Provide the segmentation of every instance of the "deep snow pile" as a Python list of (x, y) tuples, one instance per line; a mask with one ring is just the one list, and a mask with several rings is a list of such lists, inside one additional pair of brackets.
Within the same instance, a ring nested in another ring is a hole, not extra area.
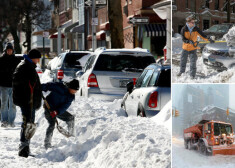
[(197, 167), (204, 168), (221, 168), (221, 167), (225, 168), (229, 168), (234, 167), (235, 161), (235, 155), (223, 155), (209, 156), (205, 156), (201, 154), (195, 150), (188, 150), (184, 148), (184, 142), (183, 138), (175, 137), (173, 137), (172, 140), (172, 156), (173, 154), (172, 161), (172, 167), (175, 168), (184, 168), (182, 167), (188, 168), (186, 167), (195, 168), (199, 168)]
[[(124, 110), (120, 108), (121, 100), (116, 100), (113, 102), (108, 102), (96, 101), (90, 98), (89, 99), (76, 97), (76, 101), (72, 105), (68, 111), (75, 115), (76, 130), (75, 137), (67, 139), (56, 130), (55, 129), (52, 141), (53, 148), (46, 151), (43, 146), (43, 143), (46, 129), (48, 125), (43, 113), (43, 108), (36, 112), (36, 122), (38, 123), (38, 127), (36, 133), (31, 141), (31, 149), (32, 153), (36, 153), (36, 158), (24, 158), (18, 157), (18, 149), (20, 129), (21, 117), (19, 109), (17, 108), (16, 128), (0, 128), (0, 167), (49, 167), (77, 167), (81, 168), (96, 167), (108, 168), (137, 167), (141, 168), (146, 167), (171, 167), (171, 135), (163, 125), (156, 124), (155, 122), (148, 118), (130, 117), (126, 117)], [(59, 124), (64, 127), (66, 127), (65, 123), (59, 120)]]
[(173, 57), (175, 55), (181, 54), (182, 52), (182, 44), (183, 44), (182, 40), (182, 36), (180, 34), (176, 33), (174, 36), (173, 38), (172, 36), (172, 53)]
[(228, 46), (235, 46), (235, 27), (233, 27), (228, 31), (229, 32), (222, 37), (227, 41)]
[(162, 109), (158, 114), (158, 115), (155, 116), (151, 118), (153, 121), (161, 125), (164, 125), (169, 131), (170, 133), (172, 130), (172, 120), (171, 109), (172, 101), (170, 100)]
[(233, 68), (229, 69), (225, 71), (219, 72), (214, 69), (207, 67), (203, 62), (202, 57), (199, 57), (197, 61), (197, 71), (195, 79), (190, 79), (190, 75), (189, 66), (190, 68), (189, 59), (186, 66), (186, 72), (184, 73), (179, 77), (177, 75), (180, 69), (179, 65), (172, 64), (172, 82), (177, 83), (218, 83), (235, 82), (235, 69)]

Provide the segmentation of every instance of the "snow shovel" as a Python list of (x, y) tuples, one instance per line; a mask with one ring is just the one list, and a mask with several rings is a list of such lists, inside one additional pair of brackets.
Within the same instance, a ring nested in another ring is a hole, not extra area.
[(30, 107), (31, 113), (30, 118), (30, 122), (27, 123), (26, 126), (24, 134), (25, 134), (25, 138), (28, 140), (30, 140), (33, 136), (35, 134), (36, 130), (37, 127), (35, 123), (32, 122), (32, 118), (33, 102), (33, 89), (35, 85), (35, 83), (33, 87), (32, 86), (29, 81), (30, 91), (31, 91), (30, 102)]
[[(59, 125), (57, 118), (55, 116), (55, 119), (57, 126), (58, 131), (66, 137), (68, 138), (72, 136), (69, 132), (60, 126)], [(50, 107), (47, 101), (44, 96), (42, 96), (46, 106), (49, 111), (50, 111)]]

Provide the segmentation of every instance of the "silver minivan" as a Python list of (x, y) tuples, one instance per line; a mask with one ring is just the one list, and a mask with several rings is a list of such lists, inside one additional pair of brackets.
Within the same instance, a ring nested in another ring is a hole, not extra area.
[(83, 70), (77, 73), (78, 79), (80, 82), (80, 90), (79, 92), (80, 96), (91, 97), (102, 100), (106, 100), (111, 101), (115, 99), (121, 99), (127, 91), (126, 87), (127, 83), (131, 81), (135, 81), (140, 75), (144, 69), (146, 67), (150, 64), (156, 62), (152, 54), (148, 50), (144, 49), (107, 49), (101, 48), (103, 49), (97, 49), (94, 54), (90, 56)]

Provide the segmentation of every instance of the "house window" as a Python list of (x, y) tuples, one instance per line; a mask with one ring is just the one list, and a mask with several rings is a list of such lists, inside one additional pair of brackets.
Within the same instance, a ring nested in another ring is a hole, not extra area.
[(191, 11), (196, 12), (196, 0), (192, 0), (190, 1), (191, 5), (190, 3), (191, 9)]
[(219, 0), (215, 0), (215, 10), (219, 10)]
[(129, 4), (132, 4), (132, 0), (129, 0)]
[(227, 6), (228, 8), (227, 4), (225, 5), (226, 2), (224, 2), (223, 7), (224, 7), (223, 10), (224, 11), (226, 12), (227, 10)]
[(190, 7), (188, 5), (188, 0), (184, 1), (186, 2), (186, 8)]
[(209, 1), (206, 1), (205, 6), (205, 7), (209, 9)]

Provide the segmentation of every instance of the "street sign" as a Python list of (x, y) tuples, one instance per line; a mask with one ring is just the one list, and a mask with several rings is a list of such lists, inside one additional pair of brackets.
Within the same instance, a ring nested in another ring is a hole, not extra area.
[(97, 26), (98, 24), (98, 18), (92, 18), (92, 24), (90, 25), (94, 25)]
[(45, 31), (43, 33), (43, 37), (46, 38), (50, 37), (49, 36), (49, 32)]
[[(96, 0), (96, 6), (106, 6), (107, 4), (107, 0)], [(94, 0), (85, 0), (85, 5), (90, 6), (92, 6), (92, 1)]]
[(129, 19), (129, 23), (132, 24), (148, 24), (149, 22), (149, 18), (147, 17), (133, 17)]

